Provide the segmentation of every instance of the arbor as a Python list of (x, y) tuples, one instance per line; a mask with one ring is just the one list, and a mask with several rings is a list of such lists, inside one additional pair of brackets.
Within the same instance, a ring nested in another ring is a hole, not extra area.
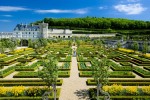
[(42, 64), (43, 64), (43, 68), (42, 71), (39, 71), (39, 76), (46, 84), (49, 90), (47, 90), (49, 91), (45, 93), (50, 94), (50, 90), (51, 92), (50, 87), (54, 88), (53, 89), (54, 95), (54, 100), (56, 100), (56, 86), (58, 75), (58, 71), (57, 60), (53, 57), (52, 59), (51, 55), (48, 55), (46, 60), (44, 60)]
[(108, 93), (107, 93), (102, 90), (102, 86), (108, 82), (108, 75), (109, 75), (108, 71), (109, 67), (107, 66), (108, 64), (108, 62), (106, 58), (104, 58), (99, 61), (93, 60), (93, 65), (94, 63), (93, 70), (93, 75), (95, 82), (96, 80), (97, 86), (97, 100), (99, 100), (99, 96), (98, 98), (99, 94), (99, 92), (105, 95), (106, 97), (106, 95), (109, 96), (104, 98), (109, 100), (110, 97)]

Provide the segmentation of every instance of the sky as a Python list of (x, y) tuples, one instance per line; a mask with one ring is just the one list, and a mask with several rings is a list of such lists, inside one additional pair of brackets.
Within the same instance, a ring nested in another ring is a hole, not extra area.
[(89, 16), (94, 17), (98, 17), (117, 18), (125, 18), (135, 20), (139, 20), (150, 21), (150, 4), (149, 0), (0, 0), (0, 32), (12, 32), (16, 25), (17, 24), (21, 23), (26, 24), (37, 21), (37, 20), (41, 20), (45, 18), (69, 18), (84, 17)]

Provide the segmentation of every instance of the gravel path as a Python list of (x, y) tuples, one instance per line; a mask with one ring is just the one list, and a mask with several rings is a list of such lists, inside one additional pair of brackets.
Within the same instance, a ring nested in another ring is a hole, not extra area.
[(89, 100), (88, 97), (89, 99), (88, 95), (88, 91), (87, 91), (89, 87), (86, 85), (86, 82), (87, 78), (80, 78), (78, 74), (79, 72), (78, 70), (76, 57), (72, 57), (72, 63), (71, 68), (72, 66), (70, 73), (70, 77), (68, 78), (64, 78), (63, 81), (63, 86), (62, 84), (61, 89), (60, 100)]

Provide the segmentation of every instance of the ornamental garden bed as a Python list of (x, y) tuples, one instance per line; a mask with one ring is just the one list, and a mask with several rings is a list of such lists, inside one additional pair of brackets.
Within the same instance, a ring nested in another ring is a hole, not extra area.
[(71, 57), (72, 56), (68, 55), (65, 57), (59, 57), (58, 60), (60, 62), (71, 62)]
[[(0, 92), (0, 99), (10, 99), (8, 100), (13, 99), (17, 100), (15, 99), (22, 100), (20, 99), (25, 100), (30, 100), (28, 99), (36, 100), (40, 100), (42, 99), (42, 95), (48, 90), (47, 87), (40, 88), (38, 87), (32, 87), (26, 88), (23, 86), (15, 86), (11, 88), (3, 87), (2, 86), (0, 90), (3, 90), (3, 92)], [(59, 99), (61, 89), (59, 88), (57, 88), (57, 95), (56, 93), (57, 100)], [(51, 92), (49, 98), (49, 100), (53, 100), (54, 99), (54, 95), (53, 92)]]
[(110, 64), (111, 69), (114, 71), (131, 71), (132, 70), (131, 66), (121, 66), (111, 61)]
[(133, 71), (137, 74), (144, 78), (150, 78), (150, 71), (145, 70), (136, 66), (134, 68), (133, 66)]
[(38, 62), (31, 64), (33, 65), (27, 66), (15, 66), (15, 71), (33, 71), (37, 69), (41, 64), (41, 62), (39, 60)]
[[(110, 98), (113, 100), (123, 100), (121, 99), (128, 100), (134, 100), (132, 99), (138, 100), (136, 99), (140, 100), (138, 99), (142, 100), (140, 99), (145, 100), (150, 99), (150, 98), (149, 94), (150, 95), (149, 91), (146, 91), (150, 89), (150, 86), (144, 86), (140, 88), (139, 88), (136, 86), (128, 86), (125, 88), (124, 88), (120, 85), (113, 85), (111, 86), (103, 86), (103, 90), (109, 93), (110, 94)], [(94, 88), (90, 88), (89, 90), (89, 94), (90, 98), (93, 98), (90, 100), (96, 100), (96, 89)], [(100, 96), (100, 98), (104, 98), (105, 97), (101, 94), (99, 94)]]
[(59, 62), (59, 66), (58, 64), (59, 68), (59, 70), (62, 71), (69, 71), (71, 68), (71, 66), (70, 62)]
[[(78, 62), (78, 70), (81, 71), (91, 71), (92, 70), (91, 66), (92, 66), (91, 62)], [(87, 67), (87, 65), (88, 65), (88, 66)]]
[(0, 71), (0, 78), (3, 78), (7, 76), (15, 71), (15, 66), (11, 66), (13, 67), (8, 67), (8, 68), (2, 71)]

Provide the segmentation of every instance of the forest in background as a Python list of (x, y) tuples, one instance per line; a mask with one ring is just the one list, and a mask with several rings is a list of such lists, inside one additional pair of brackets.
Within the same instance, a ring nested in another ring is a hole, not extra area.
[(68, 29), (77, 30), (73, 32), (76, 33), (85, 33), (89, 31), (93, 31), (90, 33), (103, 33), (107, 32), (114, 33), (112, 32), (133, 33), (131, 32), (135, 33), (139, 32), (146, 33), (146, 34), (150, 32), (150, 21), (134, 20), (125, 19), (119, 18), (107, 18), (89, 17), (85, 17), (83, 18), (44, 18), (43, 20), (37, 21), (33, 24), (37, 24), (40, 23), (44, 21), (44, 22), (49, 24), (49, 28), (55, 28)]

